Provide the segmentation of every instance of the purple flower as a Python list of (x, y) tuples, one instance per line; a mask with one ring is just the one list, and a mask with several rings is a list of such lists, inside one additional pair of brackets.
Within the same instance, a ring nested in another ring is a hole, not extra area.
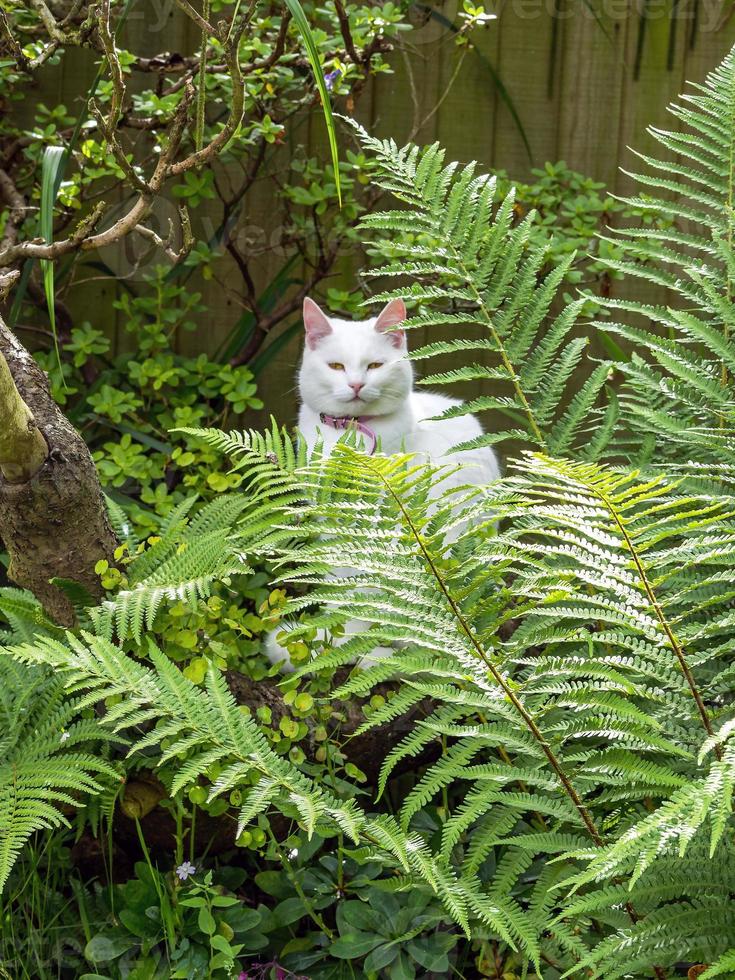
[(175, 869), (175, 873), (181, 881), (184, 881), (196, 873), (196, 868), (190, 861), (185, 861)]
[(325, 75), (325, 81), (326, 87), (328, 91), (332, 91), (336, 82), (341, 77), (342, 73), (340, 69), (336, 69), (331, 72)]

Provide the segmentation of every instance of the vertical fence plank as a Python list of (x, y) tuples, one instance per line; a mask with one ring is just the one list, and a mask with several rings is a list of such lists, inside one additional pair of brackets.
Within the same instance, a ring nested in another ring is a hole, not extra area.
[(556, 157), (559, 98), (559, 79), (562, 66), (562, 40), (565, 26), (566, 4), (573, 4), (577, 0), (557, 0), (561, 9), (557, 10), (554, 0), (513, 0), (502, 7), (500, 14), (500, 41), (496, 69), (518, 113), (530, 146), (530, 155), (511, 113), (498, 93), (495, 98), (497, 107), (492, 165), (505, 170), (513, 177), (522, 180), (528, 177), (531, 166), (541, 166), (544, 161)]
[(587, 7), (579, 6), (575, 17), (565, 22), (563, 62), (556, 155), (574, 169), (610, 184), (615, 180), (617, 165), (616, 152), (610, 148), (619, 126), (625, 72), (627, 15), (618, 16), (616, 11), (608, 12), (601, 6), (596, 19)]
[[(681, 90), (684, 58), (685, 32), (680, 29), (679, 21), (671, 18), (673, 0), (648, 0), (642, 9), (649, 13), (632, 12), (628, 20), (627, 58), (622, 97), (622, 110), (618, 152), (618, 166), (636, 171), (637, 165), (630, 147), (646, 153), (654, 151), (656, 143), (646, 131), (649, 126), (665, 125), (676, 128), (676, 121), (666, 113), (666, 107)], [(627, 193), (632, 189), (632, 180), (620, 172), (616, 184), (617, 190)]]

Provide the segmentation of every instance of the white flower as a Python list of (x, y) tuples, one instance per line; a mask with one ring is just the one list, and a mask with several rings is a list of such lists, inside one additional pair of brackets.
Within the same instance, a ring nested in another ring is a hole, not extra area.
[(175, 873), (181, 881), (184, 881), (196, 873), (196, 868), (190, 861), (186, 861), (177, 867)]
[(70, 734), (65, 731), (61, 734), (60, 738), (60, 742), (63, 743), (69, 739), (70, 738)]

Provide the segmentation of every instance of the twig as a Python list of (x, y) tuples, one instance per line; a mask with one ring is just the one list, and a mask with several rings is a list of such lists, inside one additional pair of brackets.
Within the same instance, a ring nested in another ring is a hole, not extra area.
[(32, 6), (39, 15), (48, 34), (51, 38), (61, 44), (66, 43), (67, 37), (63, 30), (61, 30), (55, 18), (46, 4), (43, 0), (30, 0)]
[(264, 58), (250, 62), (242, 68), (242, 74), (246, 75), (258, 70), (266, 70), (269, 68), (281, 58), (285, 50), (285, 45), (289, 27), (291, 20), (291, 15), (290, 11), (286, 11), (282, 18), (281, 24), (274, 47), (270, 54)]
[(13, 34), (9, 24), (4, 10), (0, 7), (0, 34), (4, 36), (10, 48), (17, 65), (23, 70), (28, 70), (29, 61), (23, 52), (22, 47)]
[(79, 13), (84, 4), (85, 0), (74, 0), (68, 12), (59, 23), (59, 27), (63, 28), (71, 24)]
[(132, 231), (145, 220), (150, 210), (153, 200), (165, 182), (173, 173), (173, 161), (178, 151), (186, 124), (189, 106), (193, 97), (193, 90), (190, 86), (178, 106), (170, 126), (168, 143), (161, 153), (153, 174), (128, 212), (109, 228), (97, 234), (92, 234), (106, 208), (105, 202), (100, 202), (91, 213), (81, 221), (72, 235), (49, 244), (37, 239), (26, 241), (0, 250), (0, 267), (7, 267), (23, 257), (30, 257), (52, 260), (79, 249), (85, 251), (110, 245)]
[(179, 211), (181, 223), (182, 237), (182, 244), (179, 250), (172, 248), (175, 233), (173, 222), (169, 221), (169, 233), (166, 239), (162, 239), (154, 230), (143, 225), (136, 225), (134, 231), (160, 247), (174, 265), (179, 263), (185, 259), (191, 251), (195, 243), (192, 232), (190, 219), (187, 208), (183, 205)]
[(435, 103), (431, 109), (412, 131), (409, 137), (409, 141), (413, 141), (418, 132), (431, 120), (438, 111), (451, 91), (459, 75), (469, 47), (464, 47), (455, 67), (455, 68), (441, 96)]
[(177, 176), (186, 171), (200, 167), (219, 153), (229, 142), (240, 124), (244, 109), (244, 90), (238, 57), (238, 51), (240, 36), (240, 31), (228, 42), (225, 48), (227, 64), (232, 81), (232, 103), (228, 117), (223, 127), (211, 141), (208, 145), (190, 155), (183, 160), (171, 165), (170, 170), (170, 176)]
[(176, 0), (177, 5), (181, 8), (184, 13), (198, 25), (201, 30), (205, 32), (210, 36), (219, 38), (219, 34), (213, 25), (195, 10), (187, 0)]
[(362, 64), (362, 60), (356, 49), (350, 28), (349, 19), (344, 6), (342, 0), (334, 0), (335, 6), (340, 28), (346, 51), (352, 61), (357, 65)]
[(120, 144), (114, 130), (110, 128), (108, 123), (96, 103), (92, 103), (89, 110), (98, 123), (118, 165), (125, 174), (135, 189), (142, 193), (150, 192), (150, 188), (146, 181), (142, 178), (128, 159), (123, 148)]
[(106, 57), (111, 77), (112, 89), (109, 113), (103, 131), (109, 140), (117, 125), (125, 93), (125, 85), (122, 71), (110, 25), (110, 0), (103, 0), (101, 13), (98, 19), (98, 32)]

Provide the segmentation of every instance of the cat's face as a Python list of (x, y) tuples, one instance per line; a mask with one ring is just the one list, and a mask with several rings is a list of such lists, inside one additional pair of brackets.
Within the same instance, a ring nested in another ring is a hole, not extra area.
[(387, 415), (402, 409), (412, 389), (412, 368), (407, 359), (405, 333), (397, 328), (406, 317), (405, 304), (400, 299), (390, 302), (378, 317), (364, 321), (346, 321), (326, 316), (316, 303), (307, 298), (304, 303), (305, 349), (299, 376), (299, 384), (302, 401), (316, 412), (338, 416)]

